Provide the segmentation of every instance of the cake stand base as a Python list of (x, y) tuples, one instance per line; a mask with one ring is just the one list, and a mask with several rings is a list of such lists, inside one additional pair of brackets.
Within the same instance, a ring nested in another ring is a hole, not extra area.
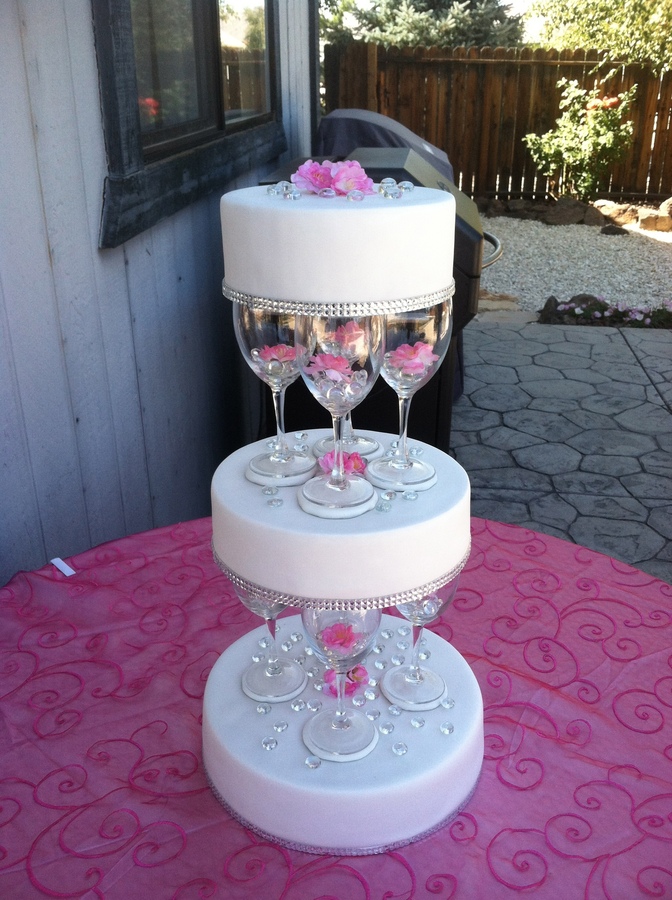
[(341, 763), (322, 761), (305, 745), (302, 736), (306, 724), (320, 710), (335, 708), (336, 700), (323, 683), (323, 667), (309, 654), (299, 615), (278, 619), (279, 644), (292, 647), (288, 654), (302, 662), (308, 676), (308, 686), (292, 701), (270, 704), (249, 700), (240, 687), (241, 675), (267, 631), (264, 625), (232, 644), (219, 658), (208, 676), (203, 703), (203, 762), (214, 793), (233, 816), (257, 833), (280, 844), (309, 852), (360, 855), (382, 852), (412, 842), (443, 827), (462, 809), (477, 784), (483, 760), (483, 705), (479, 686), (466, 660), (448, 643), (428, 629), (424, 630), (433, 669), (440, 673), (448, 686), (448, 696), (434, 710), (406, 712), (385, 700), (377, 681), (399, 656), (398, 642), (408, 640), (410, 625), (398, 616), (384, 615), (374, 651), (364, 662), (373, 683), (352, 698), (377, 729), (377, 745), (363, 758)]

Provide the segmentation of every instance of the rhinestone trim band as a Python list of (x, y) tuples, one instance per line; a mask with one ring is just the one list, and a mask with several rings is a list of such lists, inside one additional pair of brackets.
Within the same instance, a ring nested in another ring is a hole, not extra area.
[(455, 290), (454, 280), (446, 287), (437, 291), (417, 297), (372, 301), (361, 301), (330, 303), (304, 302), (284, 300), (254, 296), (237, 290), (229, 286), (224, 279), (222, 283), (223, 296), (232, 301), (246, 306), (251, 309), (262, 309), (276, 314), (318, 316), (336, 316), (341, 317), (354, 316), (387, 315), (412, 311), (436, 305), (453, 297)]
[(344, 600), (334, 599), (321, 599), (301, 597), (265, 588), (241, 578), (226, 565), (217, 554), (213, 546), (212, 550), (214, 559), (221, 570), (235, 586), (268, 603), (279, 602), (289, 606), (310, 609), (349, 610), (378, 609), (416, 601), (448, 584), (461, 572), (468, 560), (471, 548), (470, 544), (464, 557), (451, 571), (426, 584), (410, 590), (385, 596)]

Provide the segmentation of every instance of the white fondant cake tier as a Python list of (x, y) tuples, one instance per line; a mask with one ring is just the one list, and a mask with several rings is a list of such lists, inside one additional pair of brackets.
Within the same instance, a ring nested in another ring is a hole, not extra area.
[(306, 304), (370, 303), (420, 297), (442, 291), (452, 285), (455, 224), (455, 201), (451, 193), (429, 188), (418, 188), (393, 201), (376, 192), (355, 203), (342, 195), (328, 199), (304, 192), (298, 201), (268, 194), (266, 187), (252, 187), (225, 193), (220, 200), (226, 286), (245, 295)]
[[(421, 596), (450, 581), (465, 563), (470, 549), (470, 484), (465, 470), (446, 453), (414, 439), (409, 443), (436, 469), (437, 485), (408, 499), (400, 493), (353, 520), (321, 519), (304, 512), (297, 503), (297, 488), (279, 487), (273, 496), (244, 477), (249, 460), (266, 445), (263, 441), (239, 449), (224, 460), (216, 470), (211, 486), (213, 549), (216, 558), (227, 572), (249, 584), (291, 599), (331, 601), (379, 600), (366, 605), (388, 606), (400, 601), (409, 591)], [(387, 447), (394, 436), (365, 431)], [(306, 444), (329, 434), (326, 429), (310, 432)]]
[[(208, 777), (217, 796), (241, 822), (272, 840), (307, 851), (355, 855), (378, 852), (405, 844), (440, 828), (464, 806), (474, 789), (481, 770), (484, 749), (482, 696), (468, 662), (449, 644), (431, 631), (425, 631), (431, 666), (443, 676), (448, 686), (448, 696), (436, 710), (414, 713), (391, 708), (377, 686), (369, 687), (363, 710), (376, 724), (380, 736), (374, 750), (364, 759), (343, 763), (310, 760), (301, 738), (302, 727), (313, 713), (307, 704), (336, 704), (335, 698), (313, 686), (322, 682), (322, 667), (309, 655), (303, 662), (311, 676), (304, 692), (292, 702), (264, 705), (246, 698), (240, 687), (241, 675), (266, 632), (265, 625), (240, 639), (223, 653), (209, 674), (205, 690), (203, 713), (203, 758)], [(364, 661), (370, 677), (379, 678), (399, 653), (399, 639), (410, 641), (408, 622), (396, 616), (384, 615), (375, 652)], [(291, 642), (291, 655), (299, 659), (307, 649), (299, 615), (279, 619), (280, 643)]]

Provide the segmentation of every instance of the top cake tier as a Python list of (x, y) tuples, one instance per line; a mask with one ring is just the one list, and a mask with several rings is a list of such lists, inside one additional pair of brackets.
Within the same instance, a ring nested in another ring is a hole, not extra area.
[[(452, 295), (455, 224), (455, 200), (449, 192), (419, 187), (394, 200), (376, 192), (355, 203), (344, 195), (327, 198), (304, 192), (296, 201), (268, 193), (266, 186), (231, 191), (220, 198), (225, 270), (225, 294), (233, 299), (259, 298), (276, 303), (298, 306), (297, 312), (317, 313), (313, 307), (344, 306), (343, 314), (352, 314), (358, 305), (370, 305), (374, 314), (424, 307)], [(340, 314), (336, 308), (329, 314)]]

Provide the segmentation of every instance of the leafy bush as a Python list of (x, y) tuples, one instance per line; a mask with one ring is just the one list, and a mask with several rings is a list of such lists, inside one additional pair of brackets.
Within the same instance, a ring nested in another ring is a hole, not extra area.
[(601, 96), (600, 86), (589, 91), (579, 87), (578, 81), (562, 79), (557, 83), (562, 92), (560, 107), (562, 114), (556, 121), (556, 128), (542, 135), (528, 134), (523, 138), (539, 171), (551, 180), (552, 193), (556, 195), (569, 195), (588, 202), (597, 195), (600, 182), (611, 166), (622, 159), (631, 143), (633, 135), (633, 123), (626, 119), (637, 86), (616, 96)]

